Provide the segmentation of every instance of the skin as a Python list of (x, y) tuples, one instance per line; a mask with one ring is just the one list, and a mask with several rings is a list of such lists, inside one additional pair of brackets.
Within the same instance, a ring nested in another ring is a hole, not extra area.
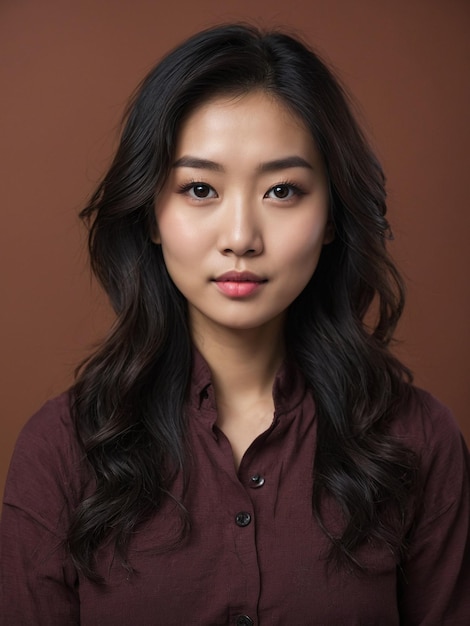
[[(181, 127), (169, 176), (155, 206), (157, 229), (154, 241), (161, 246), (167, 268), (175, 284), (187, 299), (191, 332), (195, 343), (211, 367), (219, 412), (218, 425), (231, 442), (236, 467), (253, 439), (271, 425), (273, 413), (272, 383), (283, 356), (282, 329), (287, 308), (301, 292), (315, 271), (323, 246), (331, 241), (333, 234), (328, 218), (328, 183), (321, 157), (308, 130), (281, 102), (260, 90), (241, 96), (218, 97), (204, 103), (191, 113)], [(215, 279), (231, 271), (255, 273), (257, 280), (249, 284), (233, 281), (223, 284)]]

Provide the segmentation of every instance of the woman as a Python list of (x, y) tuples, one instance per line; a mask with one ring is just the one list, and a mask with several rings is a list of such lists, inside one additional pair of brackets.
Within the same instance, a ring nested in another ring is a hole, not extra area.
[(8, 624), (175, 624), (298, 625), (322, 624), (467, 624), (470, 615), (468, 534), (470, 517), (468, 455), (452, 416), (433, 397), (412, 387), (410, 373), (387, 349), (403, 307), (403, 285), (384, 247), (388, 236), (383, 173), (354, 121), (340, 87), (324, 64), (300, 42), (280, 33), (263, 34), (250, 27), (235, 24), (201, 32), (172, 52), (148, 75), (133, 100), (114, 162), (81, 216), (91, 225), (89, 244), (93, 269), (111, 298), (117, 317), (113, 330), (94, 355), (83, 364), (71, 391), (45, 405), (30, 421), (19, 438), (7, 484), (2, 525), (2, 612)]

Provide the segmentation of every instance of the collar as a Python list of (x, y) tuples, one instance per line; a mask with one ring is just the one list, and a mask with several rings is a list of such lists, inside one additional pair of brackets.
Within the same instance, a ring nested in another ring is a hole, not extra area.
[[(276, 375), (273, 386), (273, 395), (275, 410), (275, 418), (293, 410), (303, 401), (306, 391), (306, 382), (304, 376), (295, 364), (286, 360), (281, 365)], [(216, 412), (217, 408), (211, 373), (209, 366), (199, 351), (193, 346), (192, 359), (192, 370), (189, 394), (189, 404), (200, 411)]]

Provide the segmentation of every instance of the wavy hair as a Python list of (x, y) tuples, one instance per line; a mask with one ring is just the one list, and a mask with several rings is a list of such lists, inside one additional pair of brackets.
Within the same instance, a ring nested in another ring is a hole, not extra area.
[[(121, 141), (111, 166), (80, 216), (89, 224), (89, 249), (92, 268), (110, 298), (117, 320), (103, 344), (80, 366), (72, 393), (72, 410), (78, 435), (94, 480), (95, 491), (81, 502), (73, 517), (67, 542), (76, 567), (87, 577), (98, 580), (93, 556), (103, 540), (111, 539), (124, 557), (132, 531), (142, 522), (157, 512), (163, 498), (170, 496), (173, 480), (180, 471), (186, 477), (185, 404), (191, 369), (191, 338), (187, 322), (186, 302), (169, 277), (159, 246), (153, 243), (155, 201), (167, 177), (180, 124), (198, 104), (217, 94), (242, 94), (258, 88), (275, 96), (305, 123), (322, 155), (330, 184), (330, 211), (336, 234), (333, 242), (325, 247), (311, 281), (289, 309), (286, 324), (286, 346), (314, 394), (318, 419), (318, 448), (312, 453), (313, 511), (331, 542), (330, 558), (337, 563), (359, 565), (356, 549), (367, 540), (375, 539), (388, 545), (399, 557), (404, 547), (403, 520), (414, 479), (414, 457), (388, 435), (388, 423), (408, 394), (411, 373), (390, 354), (388, 346), (404, 305), (404, 285), (385, 248), (390, 234), (387, 221), (383, 173), (354, 118), (342, 87), (319, 57), (299, 40), (279, 31), (265, 33), (244, 24), (219, 26), (199, 33), (168, 54), (146, 77), (127, 108)], [(329, 496), (335, 499), (345, 523), (341, 534), (335, 534), (324, 522), (323, 503)]]

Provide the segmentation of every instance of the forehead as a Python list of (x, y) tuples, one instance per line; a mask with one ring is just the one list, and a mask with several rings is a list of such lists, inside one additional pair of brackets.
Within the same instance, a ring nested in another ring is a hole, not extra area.
[(190, 149), (208, 149), (212, 151), (223, 150), (244, 144), (244, 151), (247, 155), (256, 146), (266, 152), (270, 150), (282, 151), (283, 145), (286, 151), (316, 152), (313, 137), (302, 119), (290, 110), (284, 102), (271, 94), (260, 90), (241, 94), (217, 95), (201, 103), (186, 116), (179, 129), (175, 149), (177, 158)]

